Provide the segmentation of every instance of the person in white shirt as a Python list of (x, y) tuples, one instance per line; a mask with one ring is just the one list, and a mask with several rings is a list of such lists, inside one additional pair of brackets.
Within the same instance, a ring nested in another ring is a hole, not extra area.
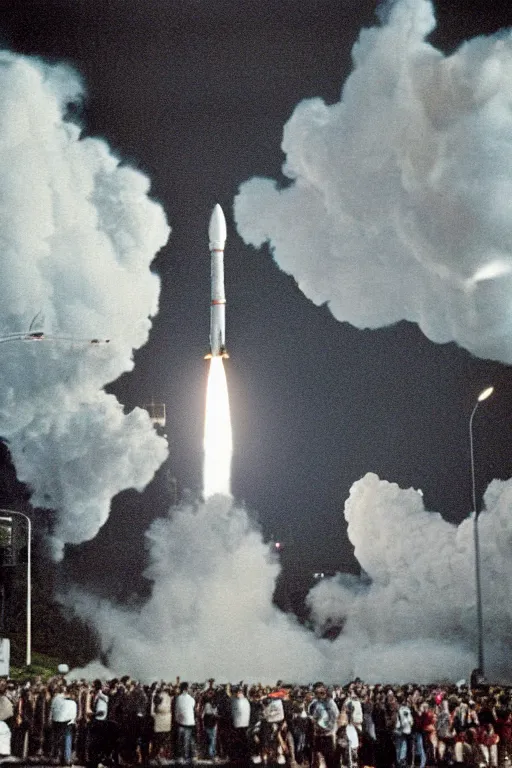
[(152, 741), (152, 755), (153, 759), (159, 759), (167, 753), (170, 746), (170, 738), (172, 722), (172, 697), (169, 688), (162, 684), (159, 688), (154, 691), (151, 701), (151, 714), (153, 721), (153, 725), (154, 737)]
[(242, 688), (238, 688), (235, 692), (235, 694), (231, 701), (232, 724), (234, 729), (243, 728), (248, 729), (251, 711), (249, 701), (246, 697)]
[(309, 713), (314, 725), (314, 732), (313, 747), (315, 755), (315, 760), (319, 760), (320, 756), (324, 758), (327, 768), (335, 768), (340, 763), (335, 749), (335, 735), (337, 728), (339, 713), (338, 708), (332, 697), (323, 684), (319, 683), (315, 686), (315, 693), (316, 697), (309, 707)]
[(250, 703), (246, 697), (243, 688), (239, 687), (233, 691), (234, 695), (231, 700), (231, 715), (233, 731), (232, 750), (231, 759), (242, 764), (247, 760), (248, 752), (248, 730), (251, 712)]
[(0, 720), (0, 757), (6, 757), (11, 755), (11, 732), (8, 726), (4, 721)]
[(363, 713), (361, 701), (356, 693), (352, 691), (346, 700), (343, 706), (343, 711), (346, 712), (348, 723), (354, 725), (360, 734), (362, 732), (363, 720)]
[(88, 725), (88, 751), (89, 757), (88, 764), (88, 768), (97, 768), (100, 762), (103, 762), (112, 751), (112, 747), (109, 741), (109, 723), (107, 722), (108, 708), (108, 698), (103, 689), (102, 680), (96, 679), (93, 684), (91, 707), (91, 719)]
[(187, 762), (192, 762), (194, 758), (195, 746), (195, 714), (196, 704), (195, 699), (188, 693), (189, 687), (187, 682), (180, 683), (180, 693), (175, 699), (175, 704), (174, 715), (177, 726), (178, 735), (177, 745), (178, 759)]
[(62, 684), (58, 689), (51, 702), (50, 709), (50, 718), (52, 734), (52, 749), (54, 758), (58, 759), (61, 765), (71, 766), (72, 744), (73, 730), (77, 715), (77, 702), (68, 693), (66, 685)]

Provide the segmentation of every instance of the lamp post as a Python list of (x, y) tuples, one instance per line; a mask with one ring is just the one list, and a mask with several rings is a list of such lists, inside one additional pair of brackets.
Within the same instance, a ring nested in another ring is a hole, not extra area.
[(469, 424), (470, 450), (472, 493), (474, 536), (475, 572), (476, 600), (477, 625), (478, 647), (478, 667), (482, 676), (484, 675), (484, 659), (483, 626), (482, 597), (481, 590), (480, 551), (478, 521), (479, 513), (477, 508), (475, 475), (474, 454), (473, 427), (473, 420), (479, 404), (490, 397), (495, 389), (491, 386), (482, 391), (478, 397), (470, 417)]
[(0, 513), (4, 514), (7, 516), (16, 515), (22, 517), (26, 521), (27, 527), (27, 565), (26, 576), (27, 580), (26, 595), (26, 665), (28, 668), (31, 664), (31, 553), (32, 531), (32, 523), (30, 518), (24, 513), (18, 511), (7, 509), (0, 509)]
[[(83, 344), (100, 345), (109, 343), (110, 339), (98, 338), (79, 338), (71, 336), (66, 336), (48, 335), (41, 331), (34, 331), (31, 326), (27, 332), (16, 332), (0, 335), (0, 343), (7, 343), (17, 341), (33, 342), (46, 341), (59, 341)], [(21, 512), (12, 510), (0, 510), (9, 515), (17, 515), (23, 517), (27, 524), (27, 571), (26, 626), (26, 666), (31, 666), (31, 558), (32, 524), (31, 519), (25, 514)]]

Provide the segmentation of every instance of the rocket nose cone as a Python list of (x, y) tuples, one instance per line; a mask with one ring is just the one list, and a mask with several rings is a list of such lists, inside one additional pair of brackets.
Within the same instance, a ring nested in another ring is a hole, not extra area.
[(210, 248), (223, 248), (224, 246), (227, 234), (226, 221), (221, 206), (217, 203), (213, 210), (210, 220), (208, 234), (209, 234)]

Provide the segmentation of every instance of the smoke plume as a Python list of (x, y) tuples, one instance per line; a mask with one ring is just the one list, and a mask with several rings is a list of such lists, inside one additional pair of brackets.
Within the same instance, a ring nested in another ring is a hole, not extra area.
[[(151, 598), (140, 608), (122, 608), (75, 590), (64, 600), (97, 628), (110, 669), (117, 674), (130, 673), (144, 680), (186, 678), (201, 681), (213, 676), (220, 681), (257, 680), (271, 682), (276, 680), (345, 682), (359, 675), (368, 681), (421, 682), (466, 678), (475, 665), (476, 629), (472, 518), (455, 527), (424, 507), (422, 495), (413, 489), (404, 490), (370, 473), (353, 485), (345, 510), (349, 536), (362, 569), (361, 578), (342, 574), (320, 582), (309, 594), (308, 601), (318, 636), (302, 628), (293, 617), (283, 614), (271, 603), (279, 568), (270, 545), (266, 544), (245, 511), (225, 496), (213, 496), (205, 503), (185, 504), (171, 511), (168, 518), (155, 520), (147, 534), (151, 563), (145, 575), (153, 582)], [(480, 520), (486, 663), (491, 679), (508, 679), (512, 617), (512, 567), (509, 554), (512, 543), (512, 482), (493, 481), (487, 489)], [(319, 638), (323, 628), (341, 626), (343, 631), (333, 643)]]
[[(422, 495), (413, 489), (402, 489), (369, 473), (353, 485), (345, 506), (348, 534), (363, 572), (362, 579), (339, 576), (322, 582), (309, 593), (308, 600), (318, 626), (343, 625), (343, 632), (331, 647), (332, 658), (343, 658), (348, 665), (348, 677), (359, 675), (369, 679), (430, 681), (466, 677), (475, 665), (476, 631), (473, 531), (473, 518), (467, 518), (458, 526), (445, 522), (440, 515), (425, 509)], [(493, 480), (484, 495), (484, 510), (479, 516), (486, 653), (486, 666), (490, 679), (508, 679), (512, 620), (511, 600), (512, 568), (509, 555), (512, 538), (510, 511), (512, 500), (512, 481)]]
[(380, 27), (363, 31), (353, 50), (353, 71), (344, 84), (340, 101), (330, 106), (318, 98), (301, 101), (284, 129), (282, 148), (287, 158), (282, 170), (288, 182), (283, 188), (270, 179), (255, 178), (242, 185), (234, 207), (238, 231), (246, 242), (257, 247), (268, 241), (279, 268), (294, 276), (301, 290), (316, 304), (327, 302), (335, 318), (362, 328), (378, 328), (404, 319), (415, 322), (433, 342), (455, 342), (481, 357), (512, 363), (512, 320), (510, 304), (512, 285), (512, 152), (512, 33), (504, 32), (468, 41), (448, 57), (425, 41), (435, 26), (432, 4), (427, 0), (398, 0), (382, 7)]
[(320, 641), (298, 625), (294, 617), (283, 614), (271, 602), (280, 566), (243, 508), (238, 507), (226, 496), (214, 495), (204, 503), (185, 504), (171, 511), (168, 518), (155, 520), (147, 533), (151, 563), (145, 575), (153, 581), (152, 596), (140, 609), (120, 608), (77, 591), (67, 596), (65, 600), (98, 629), (110, 669), (119, 674), (127, 672), (144, 680), (173, 679), (178, 674), (184, 679), (205, 680), (212, 676), (220, 680), (274, 682), (285, 674), (293, 680), (310, 679), (324, 670), (325, 656), (321, 653), (326, 641)]
[[(84, 95), (78, 76), (68, 68), (4, 52), (0, 52), (0, 244), (2, 279), (0, 283), (0, 335), (27, 331), (35, 317), (34, 329), (60, 339), (37, 342), (14, 341), (2, 344), (2, 364), (0, 368), (0, 434), (8, 443), (18, 477), (31, 488), (31, 504), (57, 512), (51, 538), (54, 557), (60, 559), (65, 542), (78, 543), (93, 538), (108, 516), (112, 496), (129, 486), (142, 490), (167, 455), (166, 441), (156, 436), (146, 412), (138, 408), (126, 415), (114, 396), (105, 394), (103, 387), (133, 367), (132, 352), (146, 342), (158, 306), (159, 280), (148, 268), (157, 251), (166, 243), (169, 231), (162, 208), (148, 197), (149, 181), (141, 172), (122, 164), (102, 140), (81, 137), (80, 127), (68, 119), (71, 104), (79, 103)], [(111, 338), (110, 344), (90, 345), (88, 339)]]

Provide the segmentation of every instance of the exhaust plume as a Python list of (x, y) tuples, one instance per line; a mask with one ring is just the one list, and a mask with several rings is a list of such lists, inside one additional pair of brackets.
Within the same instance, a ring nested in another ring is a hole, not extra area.
[(205, 415), (203, 497), (207, 499), (215, 494), (231, 496), (231, 486), (230, 481), (232, 453), (232, 432), (227, 381), (222, 356), (213, 356), (210, 360), (207, 387)]
[(288, 183), (283, 189), (270, 179), (255, 178), (242, 185), (234, 206), (236, 225), (245, 242), (258, 247), (267, 241), (279, 267), (294, 276), (303, 293), (317, 305), (327, 302), (335, 318), (361, 328), (378, 328), (404, 319), (417, 323), (428, 338), (439, 343), (454, 341), (480, 357), (512, 363), (512, 318), (509, 298), (512, 291), (512, 113), (509, 102), (512, 85), (512, 34), (509, 30), (471, 40), (447, 57), (425, 40), (435, 27), (433, 8), (429, 0), (399, 0), (383, 5), (380, 27), (363, 30), (353, 50), (353, 71), (344, 85), (339, 103), (327, 106), (319, 97), (300, 102), (284, 129), (282, 148), (287, 158), (282, 169)]
[[(137, 408), (126, 415), (114, 396), (106, 394), (102, 388), (133, 367), (133, 352), (147, 341), (153, 315), (158, 311), (159, 279), (148, 269), (156, 253), (167, 241), (169, 229), (161, 206), (149, 199), (149, 180), (139, 171), (122, 164), (102, 140), (81, 137), (80, 128), (68, 119), (69, 106), (82, 100), (84, 91), (77, 75), (66, 66), (52, 65), (3, 51), (0, 55), (0, 241), (2, 279), (0, 283), (0, 335), (27, 331), (37, 314), (35, 330), (44, 330), (48, 335), (68, 337), (68, 341), (14, 342), (2, 344), (0, 387), (0, 434), (9, 447), (19, 480), (30, 486), (32, 505), (56, 511), (50, 538), (54, 558), (60, 559), (66, 542), (79, 543), (93, 538), (108, 516), (112, 497), (125, 488), (143, 489), (167, 455), (166, 442), (153, 431), (147, 412)], [(110, 345), (88, 345), (83, 339), (111, 338)]]

